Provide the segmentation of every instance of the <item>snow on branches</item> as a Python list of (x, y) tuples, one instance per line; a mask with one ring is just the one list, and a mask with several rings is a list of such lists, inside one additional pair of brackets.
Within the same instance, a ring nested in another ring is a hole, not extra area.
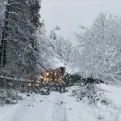
[(120, 69), (121, 55), (121, 33), (120, 35), (121, 27), (121, 18), (117, 17), (107, 16), (106, 14), (102, 13), (96, 18), (96, 19), (90, 29), (86, 29), (85, 27), (81, 28), (85, 30), (85, 32), (81, 34), (77, 34), (77, 36), (76, 36), (80, 44), (82, 48), (81, 58), (80, 65), (82, 71), (87, 73), (85, 74), (88, 76), (92, 75), (93, 77), (97, 76), (96, 77), (103, 79), (102, 78), (106, 81), (110, 80), (111, 82), (111, 78), (114, 81), (118, 75), (116, 73), (118, 70), (120, 73)]

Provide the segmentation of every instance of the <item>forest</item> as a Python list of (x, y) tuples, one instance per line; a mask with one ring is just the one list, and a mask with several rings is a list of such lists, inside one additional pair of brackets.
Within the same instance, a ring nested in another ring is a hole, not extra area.
[[(61, 26), (54, 26), (51, 32), (47, 32), (45, 23), (40, 14), (41, 8), (41, 0), (0, 0), (0, 105), (7, 104), (14, 104), (14, 99), (18, 100), (22, 100), (18, 87), (18, 82), (22, 81), (26, 82), (36, 75), (39, 75), (45, 71), (52, 69), (58, 68), (60, 66), (67, 65), (67, 70), (66, 74), (63, 79), (65, 80), (67, 90), (72, 86), (80, 86), (79, 89), (72, 91), (73, 96), (77, 96), (81, 101), (84, 97), (88, 97), (89, 102), (96, 104), (96, 101), (100, 100), (97, 95), (97, 91), (95, 85), (96, 84), (102, 83), (106, 85), (111, 85), (116, 86), (121, 84), (121, 21), (121, 17), (106, 13), (102, 12), (97, 16), (90, 27), (79, 25), (80, 31), (77, 33), (72, 33), (78, 42), (77, 46), (73, 45), (72, 41), (56, 34), (61, 31)], [(101, 100), (106, 106), (109, 102), (106, 100)], [(28, 97), (31, 95), (26, 92)], [(21, 121), (19, 120), (9, 120), (12, 121)], [(113, 121), (120, 121), (118, 120), (110, 120)]]

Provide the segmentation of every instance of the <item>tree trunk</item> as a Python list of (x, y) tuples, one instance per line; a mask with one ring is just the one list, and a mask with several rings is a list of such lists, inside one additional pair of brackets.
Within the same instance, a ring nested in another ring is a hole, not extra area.
[(6, 50), (7, 46), (7, 42), (8, 30), (8, 20), (9, 14), (8, 16), (9, 9), (9, 5), (8, 7), (9, 1), (10, 0), (8, 0), (8, 4), (6, 6), (5, 16), (4, 25), (2, 33), (2, 37), (0, 49), (0, 66), (3, 67), (5, 66), (7, 61), (6, 56), (6, 52), (7, 54)]

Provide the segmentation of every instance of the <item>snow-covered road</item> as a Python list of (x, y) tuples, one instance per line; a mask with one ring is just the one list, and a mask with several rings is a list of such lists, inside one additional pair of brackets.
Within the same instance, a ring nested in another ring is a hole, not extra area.
[(7, 106), (3, 107), (0, 108), (0, 121), (66, 121), (66, 111), (65, 106), (63, 102), (64, 98), (64, 95), (58, 93), (52, 92), (51, 95), (45, 96), (39, 95), (41, 94), (32, 95), (29, 97), (28, 97), (18, 104), (12, 106), (12, 105)]
[[(87, 114), (87, 110), (85, 110), (86, 108), (80, 103), (75, 101), (77, 100), (73, 97), (69, 97), (69, 93), (61, 94), (56, 92), (52, 92), (50, 95), (44, 96), (37, 94), (32, 95), (29, 97), (28, 97), (18, 104), (11, 106), (11, 105), (3, 107), (0, 108), (0, 121), (76, 121), (74, 120), (79, 121), (84, 117), (86, 117)], [(83, 114), (83, 117), (81, 117), (79, 116)], [(84, 114), (83, 112), (86, 112), (84, 116)], [(82, 105), (79, 105), (80, 104)]]
[[(116, 97), (116, 95), (119, 92), (120, 94), (121, 89), (120, 88), (101, 85), (100, 87), (103, 89), (107, 90), (102, 98), (105, 98), (105, 96), (109, 96), (108, 101), (109, 99), (110, 104), (108, 105), (104, 105), (100, 103), (99, 102), (96, 106), (94, 105), (90, 105), (83, 100), (78, 102), (77, 100), (76, 102), (76, 98), (69, 96), (71, 94), (71, 90), (73, 89), (69, 89), (69, 92), (62, 94), (55, 92), (51, 92), (51, 94), (46, 96), (43, 96), (39, 94), (32, 94), (28, 97), (24, 95), (22, 95), (26, 98), (24, 100), (15, 105), (8, 105), (4, 107), (0, 107), (0, 121), (121, 121), (121, 105), (120, 101), (117, 102), (115, 101), (117, 97), (119, 98), (119, 95)], [(113, 98), (110, 96), (111, 94), (115, 96), (115, 99), (113, 103)], [(115, 93), (113, 92), (116, 92), (116, 94)]]
[(34, 95), (29, 96), (31, 97), (26, 97), (26, 99), (21, 102), (20, 103), (13, 106), (8, 106), (0, 108), (0, 121), (66, 121), (65, 111), (65, 107), (62, 103), (63, 99), (63, 95), (58, 93), (54, 93), (54, 92), (47, 96), (42, 96), (38, 94)]

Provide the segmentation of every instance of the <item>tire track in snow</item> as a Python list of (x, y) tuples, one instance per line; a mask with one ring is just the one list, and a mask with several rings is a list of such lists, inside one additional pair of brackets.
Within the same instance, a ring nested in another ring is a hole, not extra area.
[(50, 121), (67, 121), (66, 110), (64, 103), (64, 96), (61, 94), (57, 93), (53, 94), (55, 95), (55, 99), (54, 97), (52, 104), (53, 103), (51, 110), (52, 110), (52, 116)]
[[(32, 99), (31, 98), (33, 97), (28, 98), (27, 100), (25, 100), (22, 102), (21, 103), (17, 108), (17, 109), (14, 110), (12, 114), (13, 115), (9, 114), (5, 117), (4, 121), (21, 121), (21, 120), (24, 116), (29, 108), (30, 108), (29, 105), (33, 105), (34, 103)], [(15, 111), (15, 112), (14, 113), (14, 111)]]

